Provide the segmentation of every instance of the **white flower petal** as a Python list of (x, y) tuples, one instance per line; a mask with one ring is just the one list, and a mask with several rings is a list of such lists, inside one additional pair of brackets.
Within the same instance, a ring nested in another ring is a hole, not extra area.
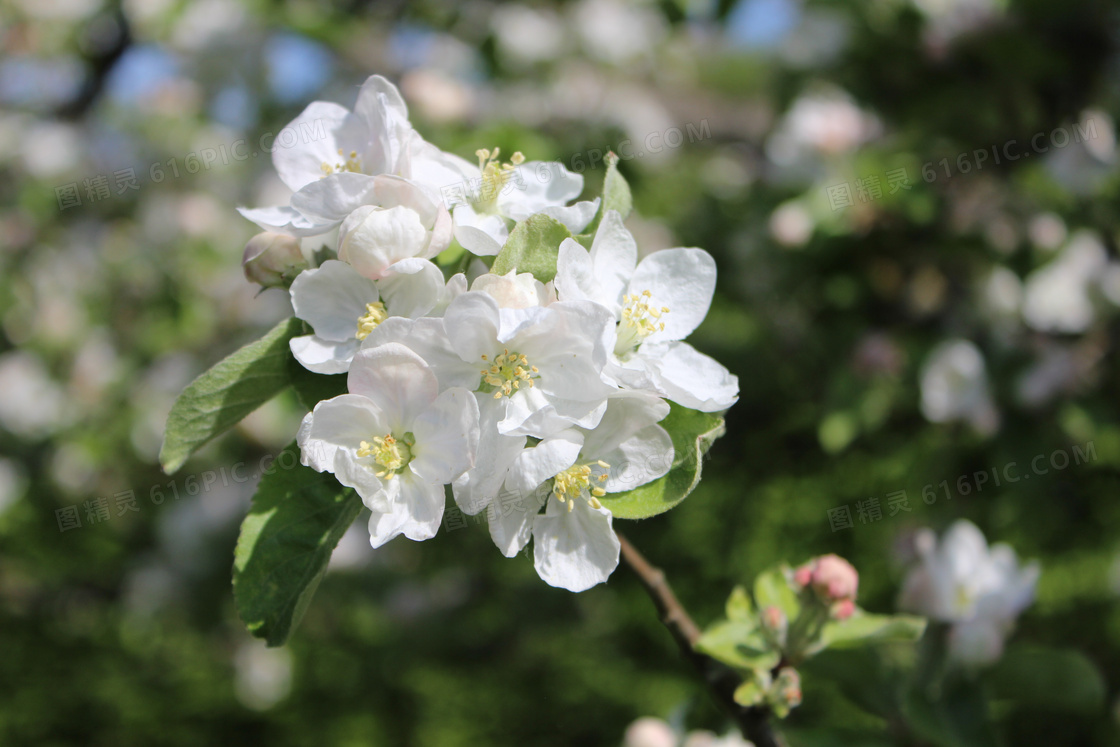
[(389, 267), (380, 281), (379, 286), (389, 312), (395, 316), (415, 318), (428, 314), (439, 301), (445, 286), (443, 275), (439, 268), (429, 260), (420, 258), (409, 258), (397, 262)]
[[(384, 507), (376, 510), (372, 509), (368, 524), (372, 547), (378, 548), (402, 533), (402, 529), (411, 519), (409, 508), (404, 501), (396, 498), (384, 501)], [(399, 486), (395, 486), (396, 492), (400, 492)]]
[(614, 450), (622, 443), (644, 429), (659, 422), (669, 414), (670, 407), (663, 399), (649, 392), (623, 390), (614, 393), (607, 401), (606, 410), (602, 418), (593, 431), (587, 434), (585, 441), (584, 452), (590, 455), (600, 455)]
[(352, 488), (356, 491), (366, 507), (375, 512), (390, 510), (393, 488), (380, 480), (376, 474), (378, 468), (371, 458), (356, 458), (353, 454), (340, 450), (336, 453), (333, 473), (341, 485)]
[(524, 436), (513, 437), (501, 435), (496, 426), (503, 410), (488, 394), (474, 394), (479, 407), (480, 434), (474, 467), (453, 483), (455, 501), (465, 514), (474, 515), (482, 511), (497, 497), (505, 479), (509, 468), (524, 448), (526, 441)]
[(434, 400), (429, 408), (419, 415), (412, 425), (412, 431), (416, 438), (410, 469), (414, 474), (431, 483), (438, 484), (448, 484), (462, 475), (474, 465), (479, 439), (479, 412), (477, 402), (473, 394), (462, 388), (457, 387), (445, 391)]
[(600, 286), (602, 295), (591, 299), (607, 306), (615, 313), (616, 319), (622, 298), (637, 267), (638, 253), (636, 241), (624, 224), (620, 213), (615, 210), (607, 210), (598, 228), (590, 250), (595, 276)]
[(362, 349), (373, 349), (388, 343), (400, 343), (414, 351), (431, 367), (439, 382), (440, 388), (459, 386), (472, 390), (476, 389), (480, 381), (480, 367), (471, 362), (463, 361), (452, 349), (444, 329), (444, 320), (433, 318), (408, 319), (401, 317), (390, 317), (376, 327), (363, 342)]
[(289, 346), (296, 360), (307, 369), (318, 374), (339, 374), (348, 372), (353, 357), (360, 348), (360, 342), (355, 338), (342, 342), (326, 340), (315, 335), (295, 337), (290, 341)]
[(449, 209), (453, 207), (453, 199), (467, 191), (472, 180), (479, 178), (481, 173), (477, 166), (456, 155), (444, 152), (414, 133), (408, 147), (408, 156), (409, 164), (406, 176), (423, 188), (432, 199), (444, 205)]
[(318, 101), (311, 103), (292, 121), (283, 129), (297, 136), (290, 148), (284, 145), (288, 138), (281, 136), (273, 143), (272, 159), (275, 169), (286, 186), (295, 191), (321, 178), (324, 174), (322, 164), (334, 165), (346, 159), (338, 155), (339, 148), (347, 153), (361, 141), (363, 126), (347, 109), (335, 103)]
[(675, 454), (672, 440), (667, 431), (659, 425), (651, 425), (644, 428), (611, 450), (603, 452), (592, 452), (598, 458), (610, 465), (607, 480), (600, 485), (609, 493), (625, 492), (657, 479), (668, 473), (672, 466)]
[(733, 375), (721, 364), (683, 342), (643, 344), (637, 353), (656, 368), (656, 377), (660, 392), (669, 399), (686, 407), (705, 412), (715, 412), (726, 410), (737, 401), (739, 389), (737, 377)]
[(379, 294), (373, 282), (363, 277), (347, 264), (337, 260), (328, 260), (318, 268), (303, 271), (293, 282), (291, 288), (291, 299), (295, 315), (311, 325), (316, 335), (325, 340), (340, 342), (356, 339), (358, 319), (366, 313), (366, 304), (379, 301)]
[(364, 83), (359, 93), (354, 112), (364, 123), (371, 144), (362, 163), (363, 170), (367, 173), (396, 173), (412, 127), (409, 123), (407, 107), (397, 88), (383, 76), (371, 75)]
[(954, 660), (972, 666), (983, 666), (993, 663), (1001, 657), (1004, 649), (1004, 632), (996, 621), (981, 618), (957, 624), (951, 628), (948, 641), (949, 657)]
[(312, 220), (290, 206), (274, 206), (270, 207), (252, 209), (246, 208), (238, 208), (239, 213), (265, 230), (278, 233), (284, 233), (298, 237), (305, 237), (318, 236), (330, 231), (332, 227), (331, 222)]
[(578, 401), (546, 396), (534, 388), (515, 395), (508, 403), (505, 417), (498, 425), (499, 432), (511, 435), (530, 435), (540, 439), (571, 427), (592, 429), (597, 426), (607, 407), (606, 398)]
[(549, 488), (543, 488), (526, 495), (507, 490), (503, 490), (494, 501), (488, 515), (488, 526), (491, 538), (505, 557), (513, 557), (525, 547), (532, 535), (532, 529), (535, 518), (550, 493)]
[(578, 202), (570, 206), (551, 206), (543, 208), (540, 212), (545, 214), (561, 223), (573, 234), (579, 234), (587, 227), (598, 211), (600, 202), (600, 197), (593, 200)]
[(383, 414), (369, 399), (353, 394), (345, 394), (317, 404), (312, 412), (305, 415), (296, 440), (301, 449), (301, 460), (303, 464), (320, 472), (333, 470), (337, 453), (341, 450), (351, 453), (357, 451), (361, 441), (389, 432), (389, 425)]
[(661, 317), (666, 329), (651, 334), (647, 339), (648, 343), (684, 339), (704, 320), (710, 307), (716, 279), (716, 266), (713, 258), (704, 250), (692, 248), (662, 249), (649, 255), (639, 263), (629, 285), (630, 293), (652, 292), (653, 305), (669, 307), (669, 312)]
[(445, 491), (442, 485), (427, 482), (406, 469), (395, 478), (401, 481), (400, 498), (408, 506), (409, 518), (401, 527), (401, 532), (411, 540), (420, 541), (432, 538), (436, 535), (442, 521), (446, 502)]
[(460, 204), (455, 207), (452, 214), (454, 225), (453, 234), (457, 241), (471, 253), (480, 256), (493, 256), (498, 254), (510, 234), (504, 219), (499, 216), (488, 214), (479, 214), (469, 205)]
[(562, 206), (579, 196), (583, 189), (583, 177), (570, 171), (559, 162), (544, 162), (534, 161), (525, 163), (517, 168), (518, 176), (511, 178), (511, 182), (516, 188), (501, 191), (497, 198), (499, 212), (505, 216), (519, 222), (549, 206)]
[(505, 484), (507, 489), (521, 495), (529, 495), (545, 482), (576, 463), (584, 440), (582, 434), (574, 430), (567, 430), (543, 440), (535, 446), (522, 451), (510, 469)]
[(418, 354), (399, 343), (388, 343), (376, 348), (359, 350), (350, 366), (347, 382), (350, 393), (364, 396), (373, 401), (385, 416), (392, 433), (398, 436), (410, 430), (418, 415), (429, 407), (438, 394), (438, 383), (435, 375)]
[(363, 276), (375, 280), (384, 277), (389, 267), (400, 260), (424, 255), (428, 247), (430, 236), (417, 212), (407, 207), (382, 208), (371, 206), (361, 206), (352, 212), (343, 222), (340, 228), (338, 258), (350, 264)]
[(306, 185), (293, 195), (290, 202), (291, 206), (311, 221), (321, 225), (338, 226), (348, 215), (361, 206), (378, 204), (377, 194), (379, 182), (377, 178), (363, 174), (346, 172), (325, 176)]
[(604, 508), (596, 509), (577, 499), (572, 511), (557, 500), (549, 500), (545, 514), (536, 516), (533, 528), (535, 568), (542, 579), (553, 586), (576, 592), (583, 591), (607, 580), (619, 563), (620, 544), (613, 530), (611, 513)]
[(483, 362), (482, 355), (492, 356), (497, 353), (500, 315), (497, 302), (487, 294), (479, 292), (466, 292), (450, 303), (444, 316), (444, 326), (451, 346), (462, 360), (473, 363), (481, 369)]
[[(575, 240), (570, 238), (564, 240), (559, 247), (555, 285), (559, 299), (565, 301), (589, 300), (603, 303), (607, 295), (601, 286), (589, 252)], [(617, 308), (611, 310), (617, 314)]]

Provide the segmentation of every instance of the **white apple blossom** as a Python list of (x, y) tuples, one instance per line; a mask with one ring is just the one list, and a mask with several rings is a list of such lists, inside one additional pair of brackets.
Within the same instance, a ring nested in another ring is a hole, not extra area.
[(989, 391), (985, 362), (980, 350), (969, 340), (957, 339), (941, 343), (931, 351), (923, 367), (920, 380), (922, 412), (929, 421), (937, 423), (960, 421), (969, 422), (980, 434), (991, 434), (999, 425), (999, 414)]
[(508, 467), (524, 447), (526, 435), (541, 438), (572, 426), (595, 428), (607, 407), (606, 400), (616, 389), (601, 380), (607, 353), (604, 343), (611, 317), (603, 307), (587, 302), (556, 303), (545, 307), (503, 308), (487, 293), (472, 290), (453, 299), (442, 318), (389, 319), (376, 328), (362, 344), (368, 348), (395, 341), (407, 345), (427, 361), (444, 387), (461, 386), (477, 394), (483, 433), (475, 468), (455, 482), (455, 498), (467, 514), (479, 513), (497, 495)]
[(348, 263), (330, 259), (318, 268), (303, 271), (293, 282), (290, 290), (294, 314), (311, 325), (314, 334), (293, 338), (289, 344), (293, 354), (306, 369), (322, 374), (335, 374), (347, 371), (362, 342), (379, 323), (392, 316), (415, 317), (440, 313), (451, 298), (466, 290), (465, 277), (460, 274), (445, 283), (442, 272), (430, 261), (418, 257), (396, 261), (377, 282), (364, 276)]
[(503, 275), (487, 273), (478, 276), (471, 284), (470, 290), (486, 292), (497, 301), (500, 308), (520, 309), (535, 306), (545, 306), (557, 300), (553, 282), (543, 283), (535, 278), (531, 273), (518, 273), (514, 269)]
[(693, 248), (665, 249), (651, 253), (639, 262), (636, 243), (616, 210), (606, 211), (589, 251), (570, 238), (561, 243), (555, 284), (560, 301), (589, 300), (609, 309), (617, 323), (609, 332), (611, 359), (606, 371), (610, 380), (624, 387), (653, 391), (689, 408), (707, 412), (725, 410), (738, 399), (738, 380), (725, 367), (682, 341), (706, 317), (715, 287), (716, 270), (714, 261), (706, 251)]
[[(375, 280), (393, 274), (395, 263), (412, 258), (433, 259), (450, 244), (450, 223), (446, 213), (425, 216), (410, 207), (398, 206), (387, 208), (364, 204), (348, 215), (340, 226), (338, 241), (338, 258), (353, 266), (360, 274)], [(425, 217), (434, 220), (426, 226)]]
[(479, 416), (476, 400), (469, 391), (455, 386), (441, 392), (435, 374), (419, 356), (404, 346), (392, 343), (357, 353), (348, 376), (348, 393), (319, 403), (303, 420), (297, 439), (304, 464), (320, 472), (331, 471), (343, 485), (355, 489), (372, 513), (369, 524), (372, 545), (377, 548), (400, 534), (417, 541), (434, 537), (442, 520), (445, 501), (444, 487), (472, 467), (479, 439)]
[(956, 660), (968, 664), (981, 665), (993, 662), (1002, 655), (1004, 640), (1013, 628), (1016, 618), (1032, 602), (1039, 573), (1038, 564), (1034, 562), (1021, 566), (1013, 549), (1005, 544), (988, 545), (981, 531), (972, 523), (962, 520), (952, 525), (938, 543), (931, 530), (923, 530), (916, 539), (919, 560), (906, 579), (900, 600), (900, 607), (952, 625), (949, 640), (950, 655)]
[(534, 214), (543, 213), (562, 223), (574, 234), (582, 232), (598, 212), (599, 199), (567, 205), (583, 191), (583, 177), (570, 171), (558, 162), (526, 162), (521, 152), (515, 152), (505, 164), (499, 160), (500, 148), (477, 150), (478, 166), (450, 153), (429, 154), (429, 161), (439, 160), (441, 168), (429, 167), (427, 175), (414, 177), (418, 184), (439, 192), (453, 208), (454, 236), (462, 246), (475, 255), (484, 256), (497, 255), (504, 245), (513, 222), (523, 221)]
[[(333, 102), (314, 101), (278, 134), (272, 150), (273, 164), (282, 182), (294, 192), (288, 205), (253, 209), (239, 208), (242, 215), (266, 230), (303, 236), (325, 233), (362, 205), (393, 206), (403, 204), (393, 194), (414, 179), (420, 183), (452, 184), (459, 175), (448, 169), (442, 152), (422, 138), (410, 125), (407, 107), (397, 88), (382, 76), (369, 76), (360, 90), (353, 112)], [(438, 188), (426, 190), (429, 203), (444, 210)]]
[(1090, 327), (1096, 317), (1092, 294), (1094, 286), (1103, 277), (1108, 265), (1107, 254), (1098, 237), (1090, 232), (1079, 232), (1072, 237), (1066, 247), (1056, 259), (1035, 271), (1025, 280), (1021, 313), (1027, 325), (1038, 331), (1057, 333), (1082, 333)]
[(519, 453), (506, 478), (505, 488), (520, 499), (521, 510), (491, 512), (489, 525), (492, 538), (506, 557), (512, 557), (534, 538), (534, 563), (539, 576), (551, 585), (577, 592), (606, 581), (619, 562), (620, 543), (612, 528), (612, 513), (598, 500), (612, 493), (627, 491), (665, 475), (673, 464), (674, 450), (670, 435), (657, 423), (669, 413), (669, 407), (662, 399), (641, 392), (621, 393), (610, 400), (602, 420), (594, 430), (575, 428), (562, 431)]

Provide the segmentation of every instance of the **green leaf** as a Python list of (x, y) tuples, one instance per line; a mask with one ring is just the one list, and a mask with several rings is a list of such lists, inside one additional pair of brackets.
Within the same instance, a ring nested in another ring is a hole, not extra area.
[(633, 207), (631, 191), (627, 181), (618, 170), (617, 166), (619, 159), (615, 153), (609, 153), (607, 157), (607, 170), (604, 180), (602, 214), (609, 210), (617, 210), (623, 219), (627, 218), (631, 212)]
[(927, 623), (925, 618), (903, 615), (894, 616), (870, 614), (858, 609), (853, 616), (843, 621), (832, 621), (825, 625), (821, 635), (821, 646), (841, 648), (861, 646), (892, 641), (917, 641), (924, 634)]
[(1100, 712), (1106, 700), (1106, 685), (1097, 667), (1081, 653), (1076, 650), (1021, 646), (1009, 647), (1000, 662), (989, 672), (989, 681), (994, 697), (1013, 701), (1019, 705), (1048, 710), (1087, 714)]
[(781, 657), (780, 652), (773, 649), (753, 623), (722, 620), (709, 627), (695, 645), (696, 650), (730, 666), (740, 669), (768, 671), (777, 665)]
[(308, 410), (312, 410), (319, 402), (347, 393), (347, 374), (330, 375), (318, 374), (308, 370), (293, 357), (289, 360), (289, 375), (290, 381), (300, 401)]
[(495, 274), (504, 274), (514, 269), (517, 273), (531, 272), (536, 279), (546, 283), (553, 279), (556, 273), (559, 246), (564, 239), (571, 238), (571, 234), (564, 225), (545, 214), (535, 214), (517, 224), (511, 232), (504, 246), (495, 259), (491, 271)]
[(606, 160), (607, 168), (602, 193), (602, 202), (599, 210), (592, 222), (586, 229), (584, 233), (575, 238), (588, 249), (607, 210), (615, 210), (619, 212), (622, 219), (627, 218), (632, 210), (632, 196), (630, 188), (626, 180), (617, 169), (618, 157), (615, 153), (609, 153)]
[(899, 698), (903, 689), (903, 680), (907, 672), (882, 649), (868, 647), (849, 649), (829, 649), (803, 662), (798, 669), (811, 678), (828, 679), (837, 685), (845, 697), (864, 710), (881, 718), (891, 720), (898, 717), (900, 707)]
[(791, 623), (797, 619), (802, 609), (797, 594), (787, 580), (784, 566), (763, 571), (755, 580), (754, 589), (755, 600), (760, 610), (773, 605), (783, 612)]
[(716, 438), (724, 433), (724, 420), (720, 415), (695, 411), (671, 403), (669, 415), (660, 423), (670, 434), (674, 447), (674, 462), (669, 472), (661, 478), (629, 491), (607, 495), (600, 499), (616, 519), (640, 519), (652, 517), (669, 510), (685, 499), (700, 482), (703, 456)]
[(726, 615), (730, 620), (744, 622), (753, 620), (753, 606), (749, 596), (743, 586), (735, 586), (725, 605)]
[(290, 317), (276, 326), (261, 339), (244, 347), (221, 361), (188, 385), (175, 402), (168, 417), (160, 458), (163, 469), (170, 475), (178, 470), (193, 452), (240, 421), (289, 385), (290, 338), (302, 334), (302, 322)]
[(995, 747), (999, 743), (995, 735), (985, 693), (977, 681), (963, 677), (954, 677), (938, 683), (920, 681), (906, 694), (903, 705), (903, 711), (910, 728), (923, 740), (939, 747)]
[(243, 522), (235, 552), (233, 583), (236, 604), (240, 617), (254, 636), (265, 639), (270, 646), (282, 645), (300, 621), (325, 571), (333, 549), (361, 510), (362, 504), (355, 491), (341, 487), (331, 473), (320, 473), (299, 464), (299, 448), (293, 442), (273, 462), (272, 472), (261, 479), (249, 513)]
[(767, 692), (762, 683), (757, 679), (753, 677), (749, 677), (733, 692), (733, 698), (737, 704), (746, 707), (750, 707), (758, 705), (763, 702), (766, 697)]

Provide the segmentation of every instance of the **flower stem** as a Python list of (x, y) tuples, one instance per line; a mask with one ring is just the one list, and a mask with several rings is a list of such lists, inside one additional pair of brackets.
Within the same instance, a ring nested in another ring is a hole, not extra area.
[(622, 534), (618, 534), (623, 561), (638, 577), (661, 617), (661, 621), (676, 641), (684, 657), (689, 660), (707, 685), (712, 695), (735, 720), (743, 734), (758, 747), (785, 747), (785, 742), (773, 729), (769, 719), (769, 709), (765, 707), (743, 707), (735, 702), (733, 694), (742, 681), (734, 671), (695, 650), (695, 644), (702, 634), (700, 630), (676, 597), (662, 570), (651, 565), (646, 559)]

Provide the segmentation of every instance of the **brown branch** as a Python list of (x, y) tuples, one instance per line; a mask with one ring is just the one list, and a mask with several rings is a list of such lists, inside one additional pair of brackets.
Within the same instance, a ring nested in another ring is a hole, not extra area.
[(683, 655), (694, 667), (708, 686), (713, 696), (736, 721), (743, 734), (758, 747), (784, 747), (784, 741), (773, 729), (769, 720), (769, 709), (762, 707), (743, 707), (735, 702), (733, 695), (742, 679), (732, 670), (709, 657), (696, 651), (695, 644), (702, 632), (677, 599), (663, 572), (649, 563), (644, 557), (622, 534), (618, 534), (623, 561), (634, 571), (654, 604), (664, 625), (672, 635)]

